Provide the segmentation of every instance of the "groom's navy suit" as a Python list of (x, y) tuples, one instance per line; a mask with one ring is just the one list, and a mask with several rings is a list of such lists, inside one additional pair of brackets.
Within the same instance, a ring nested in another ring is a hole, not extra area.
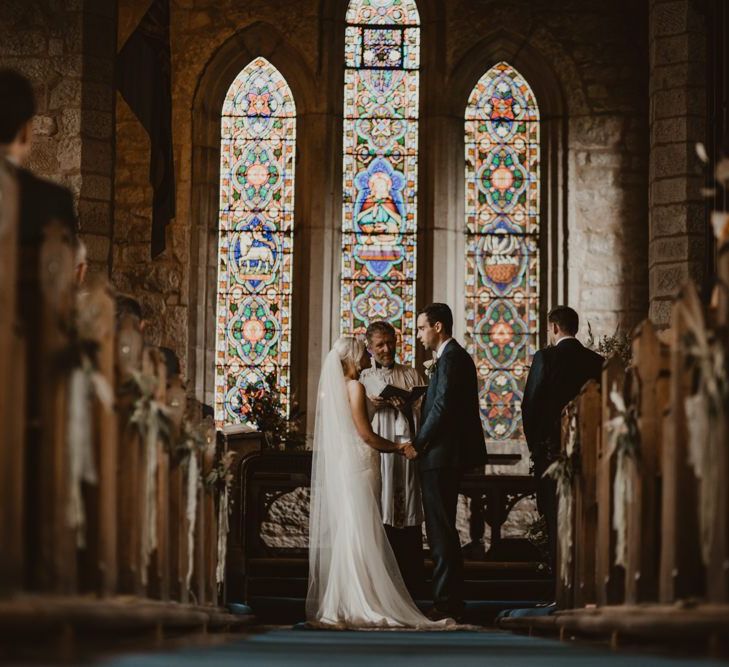
[(430, 380), (422, 412), (422, 425), (413, 442), (418, 455), (427, 534), (433, 563), (434, 606), (441, 612), (459, 614), (463, 607), (463, 564), (459, 537), (455, 524), (458, 493), (462, 470), (485, 464), (487, 455), (480, 416), (476, 368), (470, 355), (452, 338), (442, 351)]

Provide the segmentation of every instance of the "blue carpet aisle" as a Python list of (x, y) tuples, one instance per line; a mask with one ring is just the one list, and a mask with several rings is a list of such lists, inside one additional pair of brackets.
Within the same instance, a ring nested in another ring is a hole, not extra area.
[(622, 667), (728, 667), (726, 662), (617, 653), (591, 647), (494, 631), (437, 633), (391, 632), (306, 632), (281, 629), (255, 634), (230, 644), (206, 648), (191, 648), (178, 651), (125, 656), (102, 663), (104, 667), (167, 667), (171, 666), (218, 667), (273, 667), (284, 666), (309, 667), (409, 666), (426, 667), (497, 667), (599, 667), (615, 665)]

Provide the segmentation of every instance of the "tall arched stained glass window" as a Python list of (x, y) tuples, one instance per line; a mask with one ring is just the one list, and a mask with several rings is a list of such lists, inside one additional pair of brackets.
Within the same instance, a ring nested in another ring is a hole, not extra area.
[(371, 321), (383, 319), (395, 325), (400, 339), (401, 361), (413, 364), (415, 335), (416, 213), (417, 198), (419, 70), (419, 16), (414, 0), (351, 0), (346, 16), (344, 114), (343, 209), (343, 252), (341, 282), (341, 330), (343, 334), (362, 333)]
[(296, 110), (291, 90), (278, 70), (264, 58), (258, 57), (244, 68), (230, 86), (223, 105), (221, 131), (221, 156), (216, 339), (215, 411), (217, 424), (245, 422), (240, 389), (258, 383), (269, 374), (275, 375), (284, 407), (288, 406), (290, 379), (291, 300), (294, 214), (294, 173), (296, 126)]
[(483, 424), (488, 438), (502, 443), (523, 441), (520, 415), (522, 398), (528, 369), (538, 341), (539, 314), (539, 112), (533, 92), (522, 76), (506, 62), (500, 62), (484, 74), (471, 92), (465, 114), (466, 186), (466, 311), (467, 345), (476, 363), (480, 381), (480, 398)]

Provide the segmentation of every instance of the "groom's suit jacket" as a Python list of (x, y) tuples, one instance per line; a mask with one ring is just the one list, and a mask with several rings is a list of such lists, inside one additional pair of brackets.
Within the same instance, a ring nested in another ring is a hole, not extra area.
[(455, 339), (451, 339), (438, 360), (430, 380), (421, 417), (422, 426), (413, 440), (421, 470), (428, 470), (440, 468), (468, 468), (485, 464), (487, 455), (479, 407), (477, 375), (475, 365), (471, 357)]

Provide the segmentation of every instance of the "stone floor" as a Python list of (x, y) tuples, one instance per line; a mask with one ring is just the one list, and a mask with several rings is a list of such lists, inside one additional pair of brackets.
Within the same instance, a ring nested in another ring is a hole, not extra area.
[(396, 666), (443, 667), (598, 667), (610, 665), (625, 667), (679, 667), (728, 665), (724, 662), (697, 658), (629, 652), (615, 653), (606, 648), (517, 635), (489, 629), (471, 632), (420, 633), (414, 632), (334, 632), (293, 630), (289, 628), (270, 628), (220, 645), (205, 647), (189, 647), (173, 651), (128, 655), (103, 661), (103, 667), (166, 667), (172, 665), (183, 667), (242, 667), (246, 665), (272, 667), (291, 665), (302, 667)]

